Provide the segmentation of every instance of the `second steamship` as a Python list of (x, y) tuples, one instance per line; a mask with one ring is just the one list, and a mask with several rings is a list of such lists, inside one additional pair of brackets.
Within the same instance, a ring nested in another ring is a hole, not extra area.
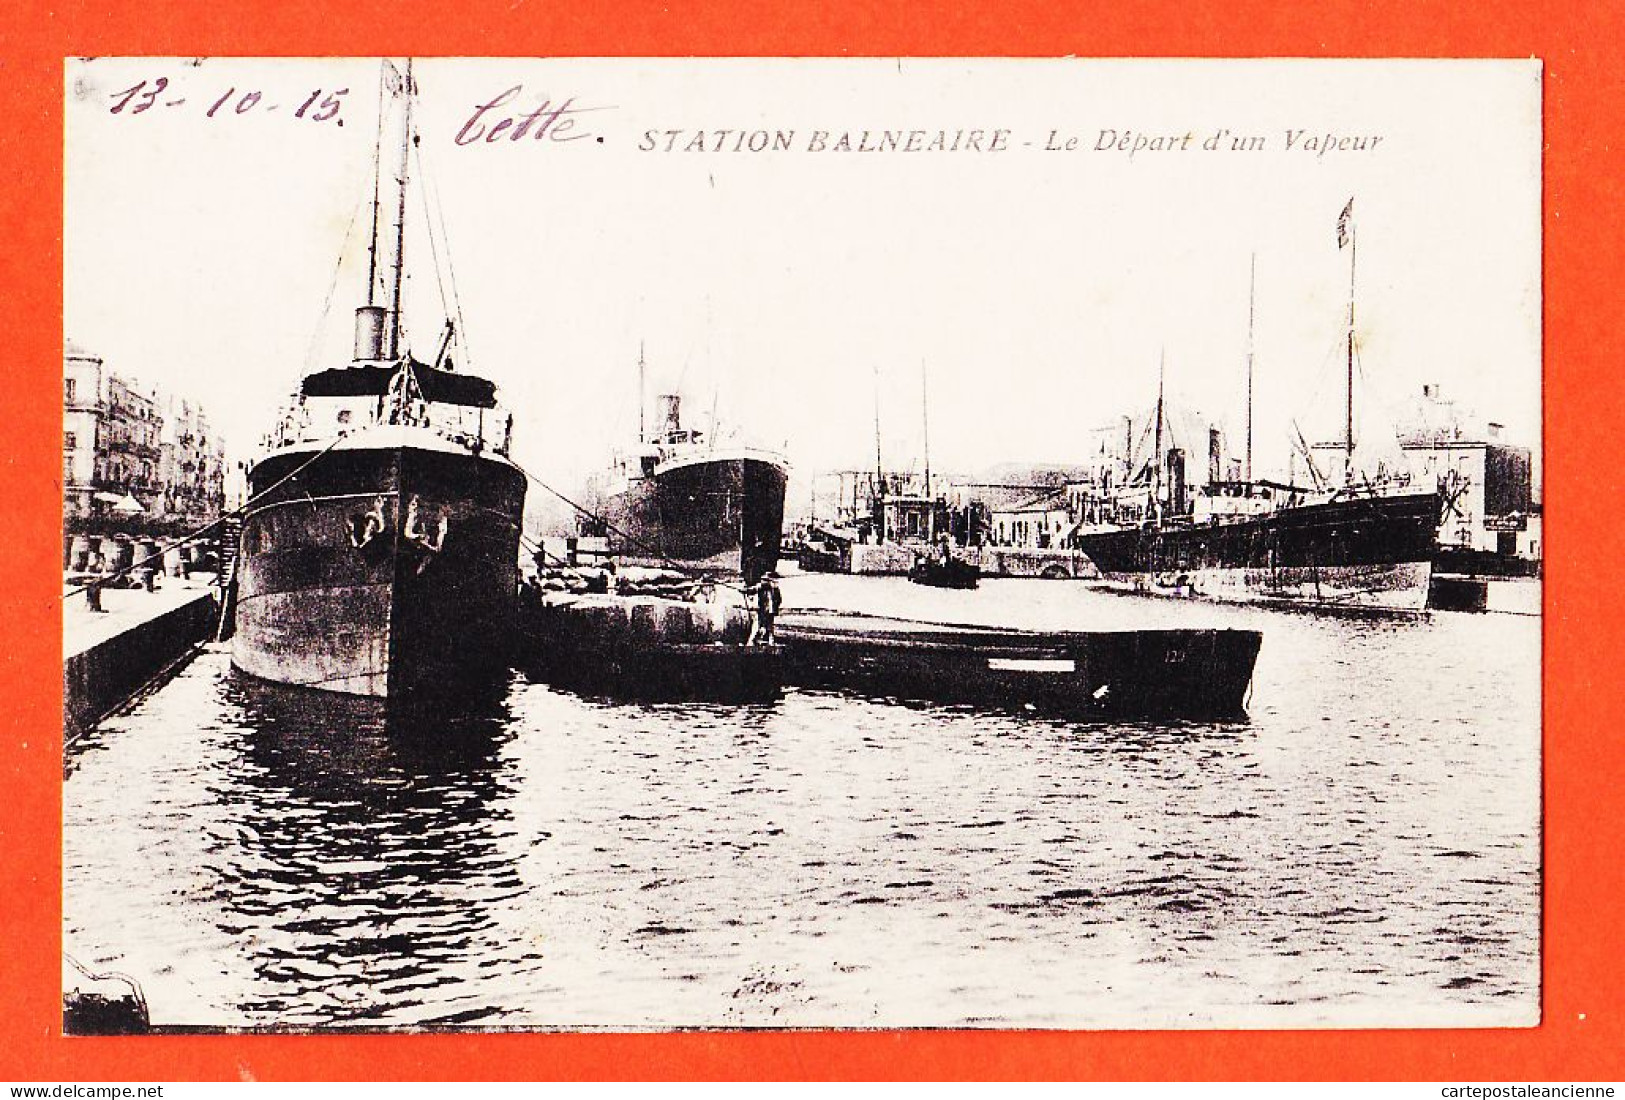
[(641, 409), (638, 445), (617, 457), (604, 488), (601, 517), (596, 526), (620, 561), (643, 565), (676, 566), (695, 572), (741, 577), (750, 584), (776, 568), (780, 554), (788, 464), (782, 453), (714, 438), (714, 432), (684, 427), (678, 394), (660, 395), (658, 422), (654, 432), (643, 431)]
[(1249, 334), (1247, 456), (1242, 479), (1221, 482), (1216, 449), (1210, 456), (1209, 484), (1194, 491), (1187, 483), (1184, 451), (1163, 449), (1164, 404), (1160, 380), (1152, 452), (1136, 477), (1110, 498), (1092, 501), (1093, 522), (1073, 537), (1108, 582), (1137, 589), (1322, 607), (1364, 606), (1420, 611), (1427, 603), (1442, 502), (1438, 487), (1420, 487), (1406, 473), (1392, 474), (1380, 468), (1370, 477), (1358, 471), (1354, 408), (1356, 349), (1354, 318), (1355, 231), (1352, 198), (1337, 221), (1337, 246), (1350, 252), (1350, 287), (1345, 342), (1345, 413), (1342, 479), (1320, 475), (1308, 447), (1304, 448), (1313, 487), (1252, 480), (1252, 354)]

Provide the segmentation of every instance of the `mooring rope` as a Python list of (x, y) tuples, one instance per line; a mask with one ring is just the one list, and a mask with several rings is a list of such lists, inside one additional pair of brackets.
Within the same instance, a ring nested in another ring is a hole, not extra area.
[(232, 517), (241, 518), (256, 504), (307, 469), (315, 462), (334, 449), (348, 437), (341, 435), (323, 449), (282, 478), (238, 507), (224, 512), (217, 518), (183, 537), (166, 542), (155, 552), (120, 569), (99, 576), (94, 580), (85, 582), (64, 592), (64, 600), (95, 587), (100, 587), (156, 560), (160, 560), (168, 551), (197, 541)]
[[(654, 546), (611, 523), (604, 517), (583, 506), (534, 475), (509, 456), (508, 460), (523, 476), (567, 505), (589, 520), (599, 523), (635, 547), (648, 552), (649, 556), (659, 559), (668, 569), (687, 574), (692, 567), (676, 561)], [(714, 578), (706, 577), (718, 587), (725, 587), (747, 595), (752, 590), (744, 585), (736, 585)]]

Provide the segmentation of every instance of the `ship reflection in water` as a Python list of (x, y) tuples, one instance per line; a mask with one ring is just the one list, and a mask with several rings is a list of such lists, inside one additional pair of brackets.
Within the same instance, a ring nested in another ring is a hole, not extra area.
[[(1142, 1026), (1533, 1023), (1539, 1016), (1539, 620), (1508, 615), (1352, 620), (1219, 605), (1200, 609), (1206, 625), (1264, 629), (1249, 720), (1222, 724), (1084, 724), (795, 690), (756, 705), (619, 703), (514, 676), (491, 697), (428, 715), (255, 682), (208, 653), (151, 698), (75, 743), (64, 790), (65, 948), (90, 966), (138, 976), (157, 1024), (221, 1027)], [(1192, 625), (1189, 605), (1105, 596), (1065, 582), (991, 581), (973, 593), (924, 589), (904, 579), (788, 577), (791, 606), (862, 606), (891, 614), (1043, 628)]]
[[(418, 1013), (432, 991), (453, 981), (456, 961), (498, 951), (504, 946), (487, 908), (524, 888), (496, 836), (509, 816), (499, 803), (513, 794), (500, 778), (499, 749), (510, 736), (510, 718), (499, 700), (475, 701), (466, 712), (442, 716), (388, 707), (379, 700), (296, 690), (252, 680), (239, 674), (227, 680), (224, 701), (239, 706), (247, 731), (235, 775), (247, 797), (234, 806), (240, 859), (220, 864), (217, 891), (231, 904), (220, 931), (267, 946), (254, 971), (268, 994), (243, 1004), (248, 1013), (275, 1012), (279, 1022), (387, 1021), (399, 1012)], [(422, 1022), (455, 1023), (486, 1015), (479, 1007), (462, 1010), (455, 990), (426, 1002), (440, 1005), (419, 1018)], [(508, 960), (512, 967), (536, 966), (541, 956), (532, 952)], [(287, 1007), (313, 1007), (287, 1020)], [(260, 812), (280, 804), (284, 813)]]

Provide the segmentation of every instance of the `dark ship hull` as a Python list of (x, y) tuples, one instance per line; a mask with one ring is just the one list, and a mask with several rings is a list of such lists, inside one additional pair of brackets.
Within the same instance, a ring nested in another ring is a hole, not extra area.
[(459, 688), (506, 669), (517, 598), (518, 543), (525, 488), (524, 475), (509, 463), (442, 445), (337, 448), (262, 499), (257, 498), (310, 459), (314, 450), (302, 448), (270, 456), (252, 469), (249, 489), (256, 504), (243, 517), (232, 663), (249, 674), (280, 683), (367, 696), (391, 698)]
[(1257, 517), (1209, 525), (1167, 525), (1078, 534), (1075, 543), (1093, 561), (1107, 583), (1140, 590), (1263, 602), (1281, 602), (1328, 606), (1369, 606), (1421, 610), (1426, 602), (1440, 508), (1438, 493), (1416, 493), (1407, 495), (1359, 497), (1285, 508)]
[(782, 464), (762, 457), (718, 457), (664, 463), (652, 476), (632, 483), (625, 491), (609, 497), (604, 510), (609, 547), (622, 561), (657, 566), (679, 565), (704, 571), (741, 575), (749, 583), (778, 566), (781, 544), (787, 471)]

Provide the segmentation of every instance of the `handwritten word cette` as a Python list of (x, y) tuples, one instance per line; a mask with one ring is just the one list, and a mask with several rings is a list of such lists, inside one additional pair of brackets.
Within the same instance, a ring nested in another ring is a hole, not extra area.
[(517, 142), (527, 138), (560, 142), (574, 141), (596, 136), (584, 129), (577, 129), (578, 116), (595, 108), (577, 107), (573, 96), (555, 104), (550, 97), (544, 97), (539, 105), (527, 112), (499, 111), (523, 94), (523, 85), (514, 85), (485, 103), (478, 105), (454, 138), (456, 145), (463, 146), (478, 143), (492, 143), (502, 140)]

